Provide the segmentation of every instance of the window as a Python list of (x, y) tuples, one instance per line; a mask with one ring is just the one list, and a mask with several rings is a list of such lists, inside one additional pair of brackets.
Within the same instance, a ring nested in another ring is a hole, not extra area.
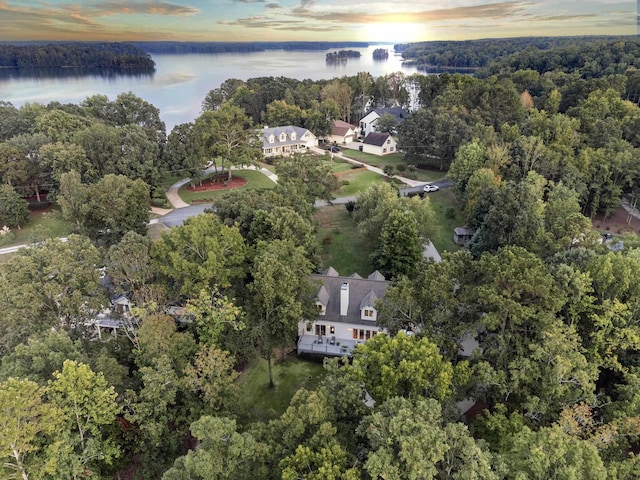
[(358, 329), (353, 329), (352, 334), (352, 338), (356, 340), (358, 339)]
[(334, 326), (330, 326), (330, 332), (331, 334), (335, 334), (335, 328)]
[(313, 324), (311, 322), (307, 322), (306, 326), (306, 330), (307, 332), (311, 332), (313, 327)]
[(326, 334), (326, 326), (324, 325), (316, 325), (315, 327), (315, 331), (316, 335), (321, 336), (325, 336)]
[(269, 143), (274, 143), (275, 139), (275, 137), (272, 133), (269, 137)]
[(386, 153), (387, 151), (387, 149), (385, 148), (383, 148), (383, 153)]
[(365, 330), (361, 329), (359, 331), (359, 338), (360, 340), (364, 340), (365, 338)]
[(364, 312), (364, 316), (367, 317), (373, 317), (374, 315), (374, 311), (370, 309), (365, 309)]
[(296, 140), (297, 137), (295, 132), (294, 131), (291, 135), (291, 140)]
[(286, 141), (287, 138), (285, 133), (282, 133), (280, 136), (280, 141)]
[(387, 139), (386, 143), (389, 144), (390, 144), (390, 139)]

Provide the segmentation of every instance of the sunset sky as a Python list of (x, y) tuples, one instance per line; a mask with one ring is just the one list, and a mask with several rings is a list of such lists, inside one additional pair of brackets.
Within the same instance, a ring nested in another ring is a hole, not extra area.
[(612, 0), (527, 0), (517, 1), (447, 0), (145, 0), (0, 0), (0, 40), (95, 40), (114, 41), (137, 40), (228, 41), (338, 41), (403, 42), (448, 39), (467, 39), (492, 37), (621, 34), (637, 34), (637, 0), (628, 1)]

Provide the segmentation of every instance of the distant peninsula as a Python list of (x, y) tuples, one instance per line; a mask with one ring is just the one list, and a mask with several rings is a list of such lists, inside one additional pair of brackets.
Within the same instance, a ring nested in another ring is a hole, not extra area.
[(326, 53), (326, 61), (329, 62), (345, 61), (350, 58), (358, 58), (362, 55), (360, 52), (353, 50), (339, 50), (341, 51)]
[(28, 44), (19, 45), (7, 44), (0, 44), (0, 68), (48, 68), (107, 68), (122, 69), (155, 70), (155, 62), (151, 59), (150, 55), (140, 48), (128, 43), (85, 43), (74, 42), (70, 43)]
[(300, 41), (278, 42), (189, 42), (167, 41), (147, 41), (145, 42), (133, 42), (136, 46), (151, 54), (202, 54), (235, 53), (247, 53), (260, 52), (268, 50), (280, 50), (291, 51), (310, 50), (315, 51), (332, 49), (333, 48), (365, 48), (370, 45), (365, 42), (308, 42)]

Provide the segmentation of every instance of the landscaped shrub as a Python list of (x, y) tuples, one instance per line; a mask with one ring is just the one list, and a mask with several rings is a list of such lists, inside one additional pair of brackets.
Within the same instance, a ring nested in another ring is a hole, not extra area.
[(346, 210), (351, 214), (356, 208), (356, 201), (352, 200), (349, 200), (345, 205)]
[(9, 230), (6, 226), (0, 229), (0, 246), (6, 245), (10, 244), (14, 242), (16, 236), (14, 232)]
[(154, 197), (154, 198), (151, 199), (151, 202), (152, 206), (160, 208), (166, 208), (167, 206), (167, 201), (165, 200), (167, 199)]
[(396, 168), (399, 172), (403, 172), (407, 169), (407, 165), (403, 163), (401, 163), (397, 165)]

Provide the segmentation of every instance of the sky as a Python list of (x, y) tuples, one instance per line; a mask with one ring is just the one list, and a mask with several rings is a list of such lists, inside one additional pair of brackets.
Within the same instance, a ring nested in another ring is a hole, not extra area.
[(318, 41), (406, 42), (528, 36), (586, 35), (629, 35), (638, 34), (638, 7), (640, 0), (488, 0), (166, 0), (0, 0), (0, 41), (47, 40), (120, 41), (164, 40), (183, 41)]

